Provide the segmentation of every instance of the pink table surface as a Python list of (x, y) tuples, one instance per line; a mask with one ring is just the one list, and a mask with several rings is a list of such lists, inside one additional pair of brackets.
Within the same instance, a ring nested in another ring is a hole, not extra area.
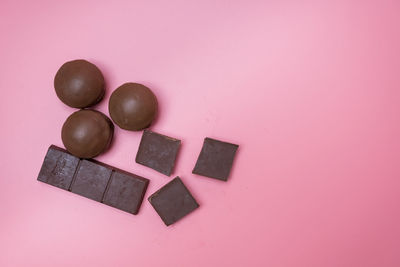
[[(249, 266), (396, 267), (400, 266), (400, 32), (400, 1), (395, 1), (81, 1), (4, 1), (0, 2), (0, 112), (1, 116), (0, 161), (0, 266)], [(151, 129), (183, 140), (174, 175), (170, 178), (133, 162), (142, 133), (116, 129), (112, 149), (97, 159), (151, 179), (145, 198), (179, 174), (200, 204), (200, 208), (171, 227), (166, 227), (146, 199), (137, 217), (36, 181), (46, 150), (50, 144), (62, 146), (60, 132), (63, 122), (75, 110), (62, 104), (55, 96), (52, 77), (63, 62), (83, 57), (98, 65), (107, 80), (106, 99), (94, 108), (108, 114), (107, 103), (112, 90), (127, 81), (143, 83), (153, 89), (159, 100), (161, 114)], [(227, 183), (191, 174), (205, 136), (236, 143), (240, 146), (230, 178)]]

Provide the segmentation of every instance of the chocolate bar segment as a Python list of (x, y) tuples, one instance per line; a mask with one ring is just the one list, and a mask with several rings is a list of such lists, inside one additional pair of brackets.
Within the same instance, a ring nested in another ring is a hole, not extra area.
[(94, 160), (80, 159), (70, 154), (65, 150), (61, 148), (51, 145), (47, 153), (38, 177), (38, 180), (64, 189), (88, 198), (128, 212), (133, 214), (137, 214), (148, 186), (149, 180), (145, 178), (124, 171)]
[(163, 135), (148, 130), (144, 130), (142, 137), (136, 157), (136, 162), (151, 168), (155, 170), (168, 176), (170, 176), (172, 172), (181, 142), (180, 140), (176, 139)]
[(71, 188), (71, 192), (72, 192), (99, 202), (102, 200), (105, 191), (112, 172), (112, 169), (102, 165), (96, 162), (87, 160), (82, 160), (79, 167), (75, 178)]
[(199, 207), (199, 205), (179, 177), (175, 177), (172, 181), (168, 183), (148, 198), (149, 201), (159, 215), (163, 221), (167, 226), (172, 224), (179, 220), (193, 211)]
[(43, 163), (37, 179), (45, 183), (58, 187), (62, 189), (68, 190), (71, 184), (80, 160), (76, 157), (68, 153), (64, 150), (52, 145), (48, 150)]
[(108, 188), (103, 199), (103, 203), (108, 205), (125, 211), (133, 214), (137, 214), (145, 192), (149, 182), (148, 180), (138, 176), (121, 171), (117, 170), (118, 171), (113, 172)]
[(228, 177), (230, 173), (233, 162), (236, 152), (238, 148), (238, 145), (233, 144), (209, 138), (205, 138), (202, 149), (192, 173), (202, 175), (208, 177), (217, 179), (227, 181)]

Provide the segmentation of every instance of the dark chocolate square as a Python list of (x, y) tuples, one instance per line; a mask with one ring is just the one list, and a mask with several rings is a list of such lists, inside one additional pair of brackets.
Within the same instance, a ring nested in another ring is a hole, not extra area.
[(174, 167), (176, 158), (180, 145), (181, 141), (167, 136), (163, 135), (147, 130), (146, 129), (143, 133), (142, 137), (136, 157), (136, 162), (151, 168), (155, 170), (168, 176), (170, 176)]
[(79, 158), (75, 157), (64, 150), (55, 146), (50, 146), (48, 150), (43, 163), (37, 179), (38, 180), (49, 184), (63, 189), (68, 190), (70, 186), (79, 163)]
[(167, 226), (172, 224), (179, 220), (199, 207), (199, 205), (178, 176), (153, 194), (148, 198), (149, 201), (164, 222)]
[(98, 162), (86, 160), (81, 160), (81, 162), (78, 169), (73, 183), (71, 188), (71, 192), (75, 193), (100, 202), (102, 199), (111, 175), (112, 169)]
[(149, 180), (139, 176), (117, 170), (112, 174), (110, 183), (104, 196), (103, 203), (108, 205), (122, 210), (133, 214), (137, 214), (139, 210), (141, 204), (146, 190), (149, 182)]
[(205, 138), (202, 149), (192, 173), (202, 175), (208, 177), (217, 179), (227, 181), (238, 146), (230, 143), (224, 142), (209, 138)]

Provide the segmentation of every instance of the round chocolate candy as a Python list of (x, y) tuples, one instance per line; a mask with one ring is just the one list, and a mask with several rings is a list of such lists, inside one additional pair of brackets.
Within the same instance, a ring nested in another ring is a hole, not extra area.
[(110, 97), (109, 106), (109, 112), (112, 119), (120, 128), (133, 131), (141, 130), (150, 126), (157, 113), (157, 99), (151, 90), (142, 84), (132, 83), (125, 83), (114, 91)]
[(57, 72), (54, 81), (54, 85), (56, 93), (60, 100), (68, 106), (76, 108), (85, 108), (96, 104), (101, 101), (105, 93), (105, 85), (104, 78), (100, 70), (93, 64), (85, 60), (73, 60), (63, 64)]
[(100, 112), (93, 110), (84, 109), (75, 112), (68, 117), (62, 128), (62, 140), (65, 147), (70, 153), (80, 158), (93, 158), (105, 151), (110, 145), (113, 135), (114, 127), (112, 122), (107, 116)]

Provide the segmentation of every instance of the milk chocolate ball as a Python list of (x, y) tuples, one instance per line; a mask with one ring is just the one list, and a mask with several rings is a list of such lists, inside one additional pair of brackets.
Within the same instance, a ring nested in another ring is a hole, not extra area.
[(141, 130), (150, 126), (157, 113), (157, 99), (151, 90), (142, 84), (134, 83), (125, 83), (114, 91), (110, 97), (109, 106), (109, 112), (112, 119), (120, 128), (133, 131)]
[(71, 107), (78, 108), (85, 108), (96, 104), (101, 101), (105, 93), (105, 83), (104, 78), (100, 70), (93, 64), (85, 60), (73, 60), (63, 64), (57, 72), (54, 81), (55, 90), (57, 95), (62, 102)]
[(105, 151), (109, 146), (112, 140), (114, 127), (110, 119), (102, 113), (94, 110), (84, 109), (86, 110), (80, 110), (70, 115), (65, 122), (62, 128), (62, 140), (65, 147), (70, 153), (80, 158), (93, 158)]

